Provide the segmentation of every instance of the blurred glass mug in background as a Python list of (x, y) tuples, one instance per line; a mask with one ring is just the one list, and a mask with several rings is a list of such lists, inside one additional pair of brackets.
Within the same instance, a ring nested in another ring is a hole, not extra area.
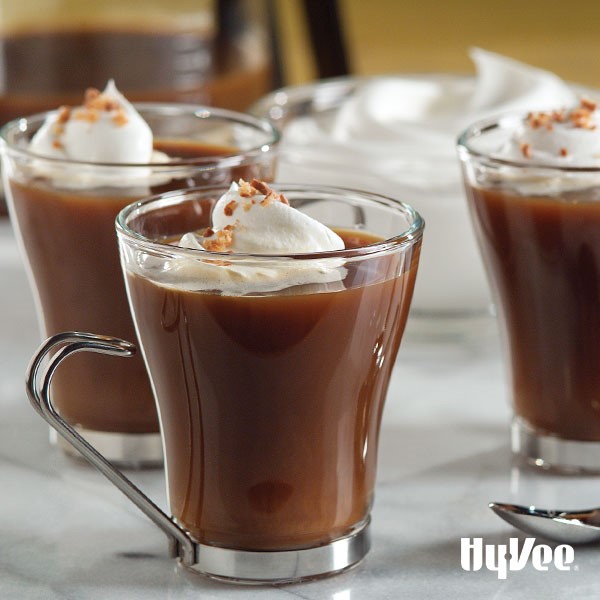
[[(30, 140), (46, 120), (46, 113), (10, 122), (0, 132), (3, 154), (3, 178), (12, 221), (27, 265), (43, 336), (49, 336), (65, 330), (98, 331), (132, 340), (136, 339), (122, 278), (114, 227), (115, 217), (124, 206), (141, 197), (169, 190), (205, 184), (227, 184), (239, 178), (273, 180), (279, 134), (268, 122), (239, 113), (180, 104), (137, 104), (140, 114), (152, 131), (155, 149), (171, 157), (169, 161), (144, 164), (115, 164), (48, 158), (29, 151)], [(142, 359), (138, 356), (128, 364), (105, 357), (90, 359), (90, 355), (78, 355), (55, 378), (53, 389), (56, 405), (62, 416), (96, 445), (111, 460), (123, 466), (136, 467), (161, 463), (162, 456), (158, 422), (151, 389)]]
[(273, 87), (274, 72), (264, 2), (240, 0), (96, 0), (37, 0), (33, 11), (30, 3), (17, 0), (0, 0), (0, 125), (18, 117), (79, 103), (82, 90), (91, 87), (102, 88), (109, 79), (114, 79), (120, 90), (132, 101), (188, 102), (242, 110)]
[[(379, 429), (387, 389), (408, 313), (420, 255), (423, 221), (410, 206), (381, 196), (345, 189), (298, 185), (277, 187), (293, 207), (336, 230), (345, 242), (343, 249), (299, 254), (257, 254), (212, 252), (176, 245), (186, 232), (203, 232), (211, 223), (212, 205), (228, 188), (203, 188), (171, 192), (127, 206), (116, 219), (123, 271), (141, 347), (155, 391), (164, 446), (170, 517), (162, 513), (52, 415), (41, 365), (51, 374), (60, 361), (78, 348), (126, 355), (131, 350), (125, 342), (89, 334), (60, 334), (44, 345), (33, 362), (29, 378), (30, 397), (41, 414), (169, 535), (178, 541), (178, 555), (186, 566), (215, 577), (258, 583), (293, 581), (341, 571), (359, 562), (369, 550), (369, 518), (374, 496)], [(126, 372), (131, 361), (85, 353), (95, 363), (102, 357), (122, 364)], [(227, 202), (224, 212), (250, 209)], [(301, 219), (300, 236), (312, 225)], [(74, 356), (56, 371), (58, 377)]]
[(600, 473), (600, 290), (600, 168), (597, 153), (600, 145), (599, 118), (593, 103), (582, 102), (582, 106), (571, 111), (510, 115), (473, 124), (459, 139), (458, 145), (473, 222), (493, 290), (504, 335), (506, 357), (511, 377), (513, 409), (512, 448), (514, 454), (530, 464), (559, 471)]

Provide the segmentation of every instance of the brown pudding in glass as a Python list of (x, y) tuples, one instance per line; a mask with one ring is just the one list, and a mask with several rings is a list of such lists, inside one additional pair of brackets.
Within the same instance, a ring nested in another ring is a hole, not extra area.
[[(18, 231), (30, 269), (45, 336), (68, 330), (99, 332), (135, 341), (136, 337), (125, 292), (114, 226), (115, 217), (122, 208), (142, 196), (232, 178), (259, 176), (272, 179), (272, 161), (254, 162), (237, 166), (219, 167), (218, 157), (244, 153), (234, 148), (208, 145), (197, 142), (169, 140), (155, 143), (155, 147), (175, 159), (189, 159), (183, 167), (175, 167), (169, 177), (162, 176), (154, 185), (99, 186), (83, 190), (60, 188), (60, 182), (48, 177), (32, 175), (34, 169), (23, 175), (13, 163), (6, 169), (12, 221)], [(131, 434), (159, 432), (159, 427), (152, 393), (141, 355), (124, 362), (107, 356), (78, 354), (57, 373), (53, 381), (53, 398), (59, 412), (72, 424), (87, 430)], [(205, 157), (215, 157), (203, 164)], [(128, 177), (125, 169), (119, 176)]]
[(484, 257), (496, 292), (501, 316), (504, 321), (511, 366), (515, 414), (537, 431), (562, 438), (583, 441), (600, 441), (600, 248), (600, 206), (597, 189), (562, 192), (561, 197), (519, 194), (507, 184), (487, 189), (467, 185), (468, 195)]
[[(283, 294), (234, 296), (175, 288), (128, 271), (127, 282), (140, 340), (156, 392), (165, 447), (169, 502), (173, 516), (201, 543), (241, 549), (274, 550), (314, 547), (342, 537), (363, 525), (370, 511), (374, 491), (379, 424), (389, 380), (406, 320), (417, 268), (418, 251), (408, 255), (388, 254), (346, 266), (347, 274), (336, 291), (323, 291), (321, 284), (307, 292), (303, 286), (292, 287)], [(360, 231), (336, 230), (349, 249), (382, 240)], [(188, 222), (177, 228), (171, 230), (190, 231)], [(399, 263), (406, 260), (404, 273)]]

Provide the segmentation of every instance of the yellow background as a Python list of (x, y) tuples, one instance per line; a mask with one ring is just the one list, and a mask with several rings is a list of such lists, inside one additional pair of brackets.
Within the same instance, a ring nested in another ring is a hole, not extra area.
[[(467, 54), (469, 46), (479, 46), (552, 71), (569, 81), (600, 87), (600, 0), (581, 0), (577, 2), (550, 0), (505, 0), (501, 2), (486, 0), (338, 0), (353, 73), (359, 74), (433, 72), (473, 73), (473, 68)], [(286, 84), (296, 84), (315, 79), (315, 71), (299, 0), (277, 0)]]

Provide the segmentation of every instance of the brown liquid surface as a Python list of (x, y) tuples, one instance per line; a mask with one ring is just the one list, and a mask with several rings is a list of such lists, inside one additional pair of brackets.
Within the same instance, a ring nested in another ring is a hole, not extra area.
[(563, 199), (520, 196), (508, 190), (484, 190), (471, 187), (470, 200), (476, 219), (479, 237), (506, 328), (508, 346), (511, 362), (515, 413), (536, 429), (566, 439), (600, 441), (600, 202), (584, 192), (572, 192)]
[[(135, 342), (136, 338), (124, 287), (115, 230), (115, 217), (122, 208), (136, 199), (141, 192), (120, 188), (106, 188), (91, 192), (63, 191), (55, 189), (42, 178), (28, 181), (9, 180), (12, 203), (13, 223), (19, 231), (42, 309), (45, 335), (49, 336), (69, 329), (116, 336)], [(139, 355), (127, 360), (97, 354), (81, 353), (73, 356), (60, 367), (53, 381), (53, 399), (59, 411), (69, 422), (92, 430), (131, 433), (155, 432), (159, 431), (154, 402), (143, 361)], [(232, 149), (190, 144), (159, 143), (156, 148), (174, 156), (184, 157), (228, 154)], [(190, 177), (183, 180), (175, 180), (150, 189), (148, 194), (209, 183), (203, 179)], [(234, 179), (256, 175), (247, 167), (233, 170), (229, 175)]]
[[(406, 319), (416, 271), (416, 257), (405, 275), (382, 283), (383, 276), (396, 268), (398, 256), (388, 256), (350, 267), (344, 285), (357, 287), (334, 292), (236, 297), (168, 288), (134, 274), (128, 274), (128, 284), (146, 358), (155, 386), (165, 442), (170, 507), (174, 516), (200, 542), (241, 549), (285, 549), (315, 546), (345, 535), (367, 517), (373, 497), (379, 425), (387, 387)], [(347, 246), (369, 243), (375, 238), (353, 234), (353, 241), (343, 232)]]

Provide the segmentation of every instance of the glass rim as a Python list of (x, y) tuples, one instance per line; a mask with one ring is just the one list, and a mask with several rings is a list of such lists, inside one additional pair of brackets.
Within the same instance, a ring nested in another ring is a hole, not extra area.
[(537, 171), (550, 171), (576, 174), (595, 173), (600, 172), (600, 163), (596, 166), (589, 165), (585, 166), (554, 164), (529, 160), (510, 159), (496, 156), (489, 152), (479, 150), (473, 147), (471, 142), (494, 130), (501, 129), (509, 123), (523, 122), (531, 112), (515, 111), (479, 120), (468, 126), (457, 138), (456, 144), (460, 159), (464, 159), (466, 155), (502, 166), (518, 169), (529, 169)]
[(305, 83), (287, 85), (271, 91), (260, 98), (249, 107), (248, 112), (259, 117), (266, 117), (276, 122), (282, 117), (273, 117), (270, 112), (274, 108), (279, 108), (287, 110), (312, 102), (316, 103), (317, 111), (339, 108), (340, 102), (354, 93), (361, 85), (383, 80), (397, 80), (405, 82), (429, 82), (433, 80), (440, 80), (456, 83), (468, 83), (475, 80), (475, 76), (458, 73), (448, 73), (441, 71), (423, 71), (414, 73), (404, 72), (394, 72), (370, 75), (347, 75), (331, 77)]
[(135, 231), (129, 226), (128, 221), (133, 215), (139, 215), (150, 211), (152, 206), (164, 207), (183, 202), (200, 193), (206, 196), (214, 192), (220, 196), (230, 188), (226, 186), (201, 186), (175, 190), (143, 199), (128, 205), (119, 212), (115, 220), (117, 235), (141, 248), (163, 254), (176, 254), (205, 260), (226, 261), (232, 262), (241, 261), (273, 262), (283, 260), (322, 260), (328, 258), (340, 258), (349, 259), (387, 253), (410, 246), (422, 238), (425, 222), (419, 213), (409, 204), (382, 195), (355, 189), (333, 186), (289, 184), (278, 184), (276, 181), (273, 185), (277, 191), (284, 194), (291, 200), (298, 193), (304, 193), (309, 198), (338, 198), (345, 195), (352, 195), (366, 204), (374, 203), (404, 214), (409, 220), (409, 226), (400, 233), (384, 240), (356, 248), (305, 253), (289, 253), (275, 254), (208, 252), (204, 250), (185, 248), (153, 240)]
[(161, 171), (179, 167), (205, 166), (229, 164), (233, 165), (243, 165), (252, 161), (255, 157), (268, 152), (279, 144), (282, 136), (276, 126), (268, 119), (254, 115), (205, 105), (170, 102), (140, 102), (131, 104), (142, 113), (148, 112), (167, 117), (186, 115), (201, 119), (217, 118), (228, 122), (245, 126), (265, 133), (269, 138), (263, 142), (246, 150), (222, 154), (188, 158), (181, 158), (167, 162), (131, 163), (96, 162), (45, 156), (16, 145), (12, 138), (15, 132), (24, 133), (34, 124), (41, 125), (49, 115), (55, 113), (56, 109), (16, 118), (4, 124), (0, 129), (0, 145), (11, 154), (37, 161), (46, 162), (50, 164), (83, 168), (105, 168), (116, 169), (149, 168)]

